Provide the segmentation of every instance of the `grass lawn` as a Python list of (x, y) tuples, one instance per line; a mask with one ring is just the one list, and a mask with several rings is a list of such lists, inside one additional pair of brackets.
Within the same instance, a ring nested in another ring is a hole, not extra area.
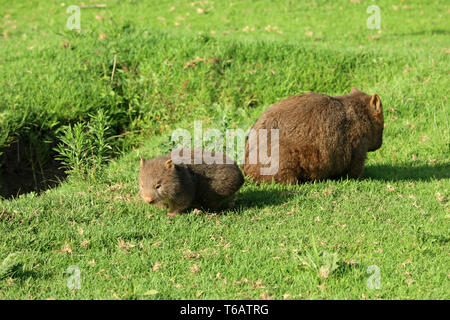
[[(106, 8), (81, 8), (81, 31), (66, 29), (68, 1), (0, 1), (0, 299), (450, 299), (449, 217), (450, 171), (449, 89), (450, 85), (450, 4), (443, 0), (426, 1), (412, 0), (260, 1), (154, 1), (120, 0), (84, 1), (83, 6), (106, 4)], [(380, 96), (384, 106), (385, 126), (382, 148), (369, 154), (363, 179), (357, 180), (324, 181), (291, 186), (268, 184), (259, 186), (247, 181), (238, 193), (234, 208), (220, 214), (188, 212), (173, 219), (166, 218), (164, 210), (145, 204), (138, 195), (139, 156), (156, 157), (169, 151), (171, 131), (177, 128), (192, 130), (195, 121), (202, 121), (203, 128), (248, 128), (268, 106), (288, 96), (308, 91), (337, 95), (349, 93), (352, 86)], [(83, 152), (75, 166), (72, 158), (65, 158), (71, 170), (66, 179), (52, 188), (38, 192), (43, 181), (57, 179), (49, 173), (55, 158), (62, 159), (61, 150), (76, 150), (78, 141)], [(13, 171), (29, 176), (31, 193), (6, 192)], [(367, 29), (367, 7), (374, 4), (380, 7), (381, 29)], [(105, 130), (92, 129), (99, 120), (99, 110), (107, 115)], [(81, 127), (81, 136), (70, 140), (69, 128)], [(78, 270), (81, 280), (79, 289), (69, 288)], [(106, 138), (107, 146), (98, 157), (99, 136)]]

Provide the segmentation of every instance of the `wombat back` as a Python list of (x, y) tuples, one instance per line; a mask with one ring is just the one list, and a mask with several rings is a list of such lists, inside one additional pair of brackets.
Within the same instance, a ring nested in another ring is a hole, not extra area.
[[(191, 161), (184, 164), (194, 174), (196, 181), (196, 202), (203, 207), (213, 209), (218, 208), (222, 203), (239, 190), (244, 182), (244, 178), (240, 169), (232, 159), (224, 154), (220, 153), (211, 152), (199, 149), (185, 149), (186, 154), (191, 154)], [(174, 152), (180, 152), (178, 150)]]

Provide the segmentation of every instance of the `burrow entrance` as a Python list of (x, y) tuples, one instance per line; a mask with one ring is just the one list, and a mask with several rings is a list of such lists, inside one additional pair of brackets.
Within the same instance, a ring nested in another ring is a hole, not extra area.
[(50, 147), (44, 150), (39, 146), (35, 146), (28, 142), (23, 141), (23, 139), (20, 139), (1, 149), (0, 162), (0, 196), (4, 198), (12, 198), (25, 193), (34, 192), (40, 193), (48, 189), (56, 186), (68, 176), (64, 172), (61, 168), (61, 164), (53, 158), (55, 156)]

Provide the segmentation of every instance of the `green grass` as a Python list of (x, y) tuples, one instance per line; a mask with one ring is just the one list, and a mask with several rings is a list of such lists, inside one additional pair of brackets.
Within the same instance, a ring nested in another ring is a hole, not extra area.
[[(449, 93), (450, 7), (446, 1), (376, 1), (381, 9), (381, 31), (366, 29), (367, 9), (372, 1), (235, 1), (173, 2), (106, 1), (107, 9), (82, 9), (80, 33), (65, 28), (68, 15), (60, 1), (0, 2), (3, 9), (0, 18), (0, 150), (5, 152), (19, 139), (50, 156), (60, 137), (60, 128), (80, 122), (87, 123), (100, 108), (110, 116), (112, 143), (116, 157), (94, 175), (84, 180), (74, 174), (53, 190), (0, 200), (0, 299), (245, 299), (449, 299), (449, 210), (450, 168)], [(382, 149), (370, 154), (363, 179), (318, 182), (294, 186), (269, 185), (257, 186), (247, 181), (240, 191), (234, 208), (221, 214), (185, 214), (168, 221), (163, 210), (146, 205), (139, 199), (137, 181), (139, 157), (165, 154), (172, 128), (192, 128), (194, 120), (203, 120), (203, 126), (222, 128), (226, 117), (228, 127), (248, 129), (265, 108), (283, 98), (309, 90), (334, 95), (347, 94), (352, 86), (381, 95), (386, 125)], [(67, 269), (74, 264), (81, 270), (81, 290), (67, 289)], [(380, 289), (368, 289), (369, 267), (375, 264), (380, 270)], [(193, 66), (186, 65), (197, 57), (206, 58)], [(114, 57), (118, 58), (114, 78), (111, 82)], [(328, 263), (334, 253), (338, 263)], [(101, 32), (108, 37), (100, 41)]]

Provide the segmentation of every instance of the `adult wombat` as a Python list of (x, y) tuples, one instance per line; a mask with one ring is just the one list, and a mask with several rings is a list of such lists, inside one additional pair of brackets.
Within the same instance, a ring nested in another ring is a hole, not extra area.
[(249, 155), (265, 144), (266, 150), (271, 150), (270, 139), (253, 144), (246, 142), (244, 163), (243, 168), (245, 175), (251, 177), (257, 182), (270, 182), (274, 181), (284, 184), (293, 184), (304, 181), (348, 176), (352, 178), (359, 178), (362, 174), (367, 152), (376, 150), (381, 147), (384, 122), (381, 100), (377, 94), (371, 96), (353, 87), (351, 93), (346, 95), (333, 97), (313, 92), (293, 96), (269, 107), (259, 118), (253, 126), (252, 130), (269, 129), (279, 129), (279, 164), (277, 173), (267, 175), (261, 174), (261, 170), (264, 166), (259, 159), (255, 164), (249, 163)]

